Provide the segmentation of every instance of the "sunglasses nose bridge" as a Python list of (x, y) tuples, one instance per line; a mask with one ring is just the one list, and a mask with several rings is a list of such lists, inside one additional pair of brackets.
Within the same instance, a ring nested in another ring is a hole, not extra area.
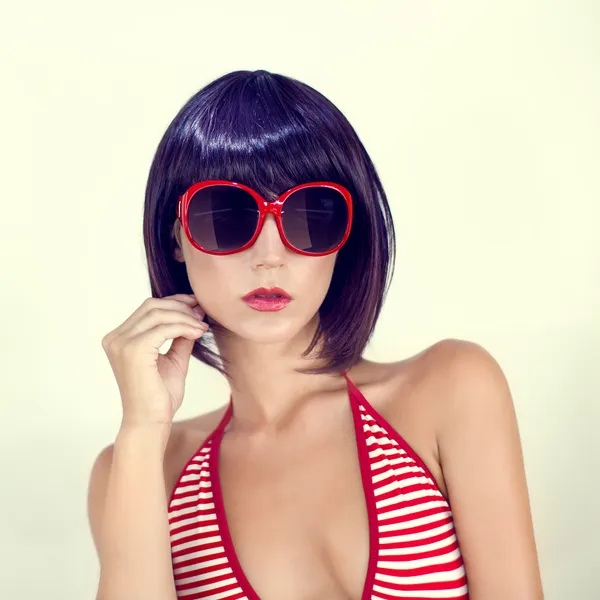
[(257, 238), (261, 236), (267, 221), (269, 220), (269, 215), (272, 215), (272, 219), (280, 237), (282, 242), (284, 242), (282, 234), (283, 233), (280, 229), (279, 224), (277, 224), (278, 216), (281, 206), (279, 201), (280, 200), (276, 199), (272, 201), (263, 201), (262, 204), (264, 208), (264, 217), (259, 227), (259, 231), (257, 235)]
[(270, 202), (264, 201), (263, 204), (265, 212), (265, 215), (272, 214), (276, 216), (279, 211), (279, 202), (275, 201)]

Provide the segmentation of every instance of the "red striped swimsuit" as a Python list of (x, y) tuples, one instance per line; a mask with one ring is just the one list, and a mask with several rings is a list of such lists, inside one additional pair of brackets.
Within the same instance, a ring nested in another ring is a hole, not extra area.
[[(344, 372), (348, 388), (348, 394), (353, 414), (360, 467), (368, 514), (370, 535), (370, 556), (361, 600), (468, 600), (467, 579), (449, 504), (441, 493), (429, 469), (408, 444), (372, 406)], [(219, 424), (184, 467), (172, 493), (168, 508), (172, 563), (178, 599), (195, 600), (260, 600), (244, 574), (236, 556), (226, 521), (218, 476), (218, 447), (232, 414), (232, 399)]]

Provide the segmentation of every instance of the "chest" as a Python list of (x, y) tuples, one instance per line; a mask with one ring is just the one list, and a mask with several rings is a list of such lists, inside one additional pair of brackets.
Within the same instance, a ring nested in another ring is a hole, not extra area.
[[(403, 555), (413, 553), (412, 545), (421, 546), (427, 531), (404, 531), (396, 540), (394, 530), (412, 525), (399, 515), (380, 530), (376, 513), (373, 485), (382, 487), (384, 511), (394, 509), (392, 504), (403, 499), (389, 488), (390, 470), (381, 466), (383, 456), (368, 457), (376, 442), (356, 432), (360, 426), (357, 406), (353, 411), (342, 406), (337, 413), (314, 418), (294, 437), (283, 437), (267, 444), (253, 445), (227, 432), (207, 455), (208, 460), (199, 457), (188, 484), (176, 492), (190, 495), (189, 514), (174, 517), (183, 521), (174, 525), (176, 581), (183, 595), (202, 590), (203, 597), (218, 598), (226, 588), (232, 593), (244, 592), (249, 600), (359, 600), (372, 584), (376, 565), (380, 564), (379, 545), (398, 542), (400, 550), (392, 555), (383, 549), (386, 582), (391, 568), (403, 569)], [(430, 467), (439, 483), (444, 480), (432, 453), (433, 444), (427, 419), (411, 407), (427, 406), (423, 402), (405, 403), (401, 418), (386, 410), (385, 396), (375, 405), (404, 436)], [(188, 444), (183, 444), (166, 473), (167, 489), (173, 489), (178, 475), (199, 441), (193, 435)], [(401, 511), (412, 512), (419, 510), (413, 491)], [(185, 535), (196, 536), (195, 527), (201, 527), (205, 551)], [(412, 485), (408, 473), (399, 473), (398, 489)], [(195, 507), (193, 494), (209, 489), (211, 494), (203, 494)], [(415, 582), (407, 575), (395, 575), (413, 586)], [(197, 523), (185, 521), (189, 517), (197, 518)], [(225, 546), (227, 558), (220, 554)]]
[(218, 472), (221, 490), (216, 502), (220, 502), (226, 516), (226, 527), (242, 571), (262, 600), (285, 598), (291, 600), (317, 598), (360, 600), (369, 561), (369, 525), (366, 499), (356, 441), (351, 422), (345, 422), (335, 433), (298, 444), (278, 444), (276, 449), (264, 449), (254, 452), (223, 440), (219, 454)]

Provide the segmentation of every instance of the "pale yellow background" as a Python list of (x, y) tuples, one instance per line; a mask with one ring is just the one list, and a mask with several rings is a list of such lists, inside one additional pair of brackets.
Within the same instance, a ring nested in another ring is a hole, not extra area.
[[(592, 0), (475, 2), (311, 1), (149, 2), (5, 2), (0, 15), (2, 192), (2, 337), (0, 598), (59, 600), (94, 598), (99, 571), (86, 517), (87, 481), (94, 457), (116, 435), (121, 415), (120, 396), (100, 340), (150, 295), (141, 235), (143, 195), (151, 158), (167, 125), (187, 99), (208, 82), (231, 70), (262, 68), (301, 79), (327, 95), (350, 119), (375, 163), (390, 199), (398, 235), (396, 276), (366, 358), (383, 361), (400, 360), (447, 336), (475, 341), (489, 350), (501, 364), (509, 381), (519, 419), (545, 591), (547, 600), (599, 600), (600, 390), (600, 208), (600, 7)], [(226, 381), (216, 372), (194, 361), (179, 419), (216, 408), (228, 400)]]

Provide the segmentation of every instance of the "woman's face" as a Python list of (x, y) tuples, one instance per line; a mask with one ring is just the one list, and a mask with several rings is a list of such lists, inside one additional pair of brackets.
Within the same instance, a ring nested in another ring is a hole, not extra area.
[[(276, 342), (288, 340), (296, 335), (313, 320), (328, 291), (338, 252), (326, 256), (312, 257), (299, 254), (287, 248), (281, 240), (274, 216), (270, 213), (265, 219), (261, 232), (253, 245), (242, 252), (221, 256), (207, 254), (192, 246), (177, 219), (174, 231), (180, 247), (175, 250), (176, 261), (184, 262), (192, 289), (200, 305), (209, 316), (228, 330), (243, 338), (259, 342)], [(284, 289), (292, 298), (288, 305), (280, 311), (263, 312), (252, 309), (241, 298), (252, 290), (259, 287), (271, 288), (275, 286)]]

